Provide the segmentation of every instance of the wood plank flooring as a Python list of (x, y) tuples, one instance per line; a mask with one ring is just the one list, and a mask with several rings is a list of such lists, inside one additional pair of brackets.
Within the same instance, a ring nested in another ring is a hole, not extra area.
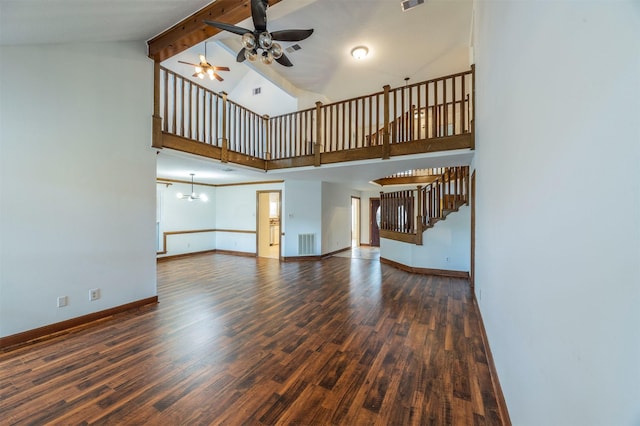
[(502, 425), (480, 334), (478, 311), (474, 308), (467, 280), (409, 274), (373, 260), (334, 257), (321, 261), (280, 263), (276, 260), (209, 254), (158, 263), (158, 305), (127, 313), (51, 339), (0, 353), (0, 424), (129, 425), (278, 425)]

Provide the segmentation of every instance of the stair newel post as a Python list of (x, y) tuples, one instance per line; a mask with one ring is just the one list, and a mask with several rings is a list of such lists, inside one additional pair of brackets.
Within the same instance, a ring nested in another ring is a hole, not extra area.
[(416, 190), (417, 194), (416, 221), (416, 245), (422, 245), (423, 231), (424, 231), (423, 226), (423, 214), (424, 216), (422, 186), (418, 185)]
[(222, 95), (222, 117), (221, 150), (221, 162), (228, 162), (228, 150), (227, 127), (227, 93), (223, 91), (224, 92), (219, 93)]
[(323, 143), (322, 134), (323, 117), (322, 116), (322, 102), (318, 101), (316, 103), (316, 127), (315, 131), (316, 137), (316, 141), (314, 145), (314, 166), (318, 168), (321, 164), (321, 148)]
[(269, 170), (268, 169), (269, 163), (271, 159), (270, 144), (270, 116), (266, 114), (262, 116), (264, 126), (264, 141), (265, 147), (264, 145), (265, 165), (265, 171)]
[(389, 133), (390, 117), (390, 98), (389, 94), (390, 90), (390, 86), (386, 84), (383, 88), (384, 92), (383, 93), (384, 112), (383, 118), (384, 122), (383, 133), (383, 148), (382, 159), (390, 159), (390, 137)]
[(154, 109), (152, 121), (152, 147), (157, 148), (163, 148), (162, 137), (162, 118), (160, 115), (160, 93), (161, 77), (160, 62), (156, 59), (154, 62)]
[(470, 116), (472, 113), (471, 126), (471, 138), (470, 149), (473, 150), (475, 149), (475, 101), (476, 97), (475, 92), (476, 87), (475, 78), (475, 64), (471, 64), (472, 76), (472, 110)]

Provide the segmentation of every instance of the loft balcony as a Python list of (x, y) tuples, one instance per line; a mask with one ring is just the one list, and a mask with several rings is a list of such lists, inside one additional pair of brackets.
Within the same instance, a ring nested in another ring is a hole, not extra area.
[(328, 104), (316, 103), (315, 107), (278, 116), (260, 115), (231, 100), (224, 92), (216, 93), (155, 63), (154, 100), (153, 147), (168, 148), (221, 161), (234, 163), (266, 171), (279, 169), (347, 162), (359, 160), (386, 159), (397, 156), (461, 149), (474, 149), (474, 69), (422, 82), (395, 88), (386, 86), (379, 92)]

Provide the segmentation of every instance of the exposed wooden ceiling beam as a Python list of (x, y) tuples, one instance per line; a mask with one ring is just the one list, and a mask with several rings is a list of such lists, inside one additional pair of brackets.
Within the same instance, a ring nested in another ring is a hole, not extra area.
[[(163, 61), (213, 36), (221, 31), (204, 23), (204, 20), (212, 20), (235, 24), (251, 16), (250, 0), (217, 0), (160, 34), (148, 41), (148, 56), (156, 61)], [(282, 0), (269, 0), (270, 7)]]

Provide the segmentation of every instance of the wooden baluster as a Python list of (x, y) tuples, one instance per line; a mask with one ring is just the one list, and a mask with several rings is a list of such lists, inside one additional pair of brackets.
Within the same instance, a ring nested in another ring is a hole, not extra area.
[(456, 131), (456, 123), (457, 125), (456, 116), (456, 77), (454, 76), (452, 80), (452, 130), (453, 128), (452, 134), (458, 134)]
[(460, 113), (461, 133), (463, 134), (467, 132), (465, 120), (465, 102), (464, 102), (466, 95), (465, 84), (466, 78), (466, 74), (464, 74), (461, 78), (461, 102)]
[(200, 121), (200, 99), (199, 101), (200, 87), (196, 85), (196, 111), (195, 116), (196, 120), (195, 127), (196, 125), (195, 134), (195, 139), (200, 142), (200, 125), (199, 127)]
[(168, 89), (168, 83), (169, 75), (168, 73), (165, 69), (163, 73), (164, 77), (164, 105), (163, 130), (168, 133), (169, 117), (169, 113), (168, 104), (169, 100)]
[(323, 142), (321, 132), (322, 134), (322, 103), (318, 101), (316, 104), (316, 134), (315, 151), (314, 153), (315, 157), (314, 162), (314, 166), (318, 167), (321, 163), (321, 158), (320, 154), (321, 148)]
[(185, 83), (183, 78), (180, 79), (181, 83), (181, 94), (180, 98), (181, 100), (180, 104), (181, 110), (180, 118), (181, 118), (180, 132), (180, 136), (185, 136), (184, 124), (185, 118), (185, 112), (184, 87), (184, 83)]
[[(431, 108), (429, 104), (429, 82), (426, 82), (425, 85), (425, 138), (434, 137), (430, 133), (432, 129), (433, 113), (430, 114)], [(431, 122), (429, 120), (431, 116)]]
[(178, 134), (177, 125), (177, 115), (178, 111), (177, 102), (177, 95), (178, 91), (177, 86), (177, 80), (176, 75), (172, 73), (173, 79), (173, 108), (172, 125), (172, 129), (173, 133), (177, 135)]
[(219, 114), (221, 106), (220, 97), (219, 95), (215, 95), (215, 132), (211, 132), (213, 133), (214, 141), (215, 146), (219, 146), (218, 142), (221, 137), (221, 133), (220, 118)]
[(221, 107), (222, 109), (222, 115), (221, 144), (221, 162), (228, 162), (228, 151), (227, 128), (227, 92), (221, 92), (222, 98), (222, 103)]
[(382, 159), (388, 159), (390, 156), (390, 137), (389, 133), (390, 119), (390, 95), (389, 97), (390, 86), (386, 84), (383, 88), (383, 125), (382, 136), (383, 152)]
[(296, 127), (297, 133), (297, 140), (296, 144), (297, 148), (297, 152), (296, 155), (301, 157), (302, 153), (302, 143), (303, 145), (302, 138), (302, 113), (297, 112), (295, 116)]
[(374, 143), (373, 142), (372, 137), (373, 139), (373, 133), (372, 124), (373, 126), (372, 119), (373, 114), (372, 105), (372, 99), (370, 95), (368, 98), (367, 96), (368, 104), (368, 113), (369, 111), (368, 120), (368, 133), (370, 140), (370, 144)]
[(416, 88), (416, 93), (417, 101), (416, 99), (417, 109), (417, 116), (416, 125), (415, 132), (416, 130), (417, 139), (423, 139), (421, 132), (422, 110), (422, 105), (420, 91), (421, 93), (420, 87), (421, 89), (422, 84), (419, 84)]

